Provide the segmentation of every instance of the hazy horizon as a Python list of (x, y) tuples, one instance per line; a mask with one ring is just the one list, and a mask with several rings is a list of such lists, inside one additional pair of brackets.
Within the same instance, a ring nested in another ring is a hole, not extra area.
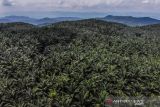
[(44, 15), (40, 15), (34, 14), (35, 15), (30, 15), (30, 12), (28, 12), (24, 14), (20, 13), (18, 14), (9, 14), (1, 15), (0, 18), (2, 18), (8, 16), (23, 16), (37, 19), (46, 18), (51, 18), (66, 17), (70, 17), (85, 18), (83, 19), (88, 18), (93, 18), (104, 17), (109, 15), (118, 16), (125, 16), (140, 17), (148, 17), (160, 20), (160, 18), (153, 15), (148, 16), (148, 15), (144, 13), (145, 14), (140, 13), (136, 13), (132, 14), (128, 13), (123, 14), (121, 13), (110, 13), (112, 12), (108, 13), (92, 12), (66, 12), (58, 11), (60, 12), (56, 11), (58, 12), (49, 12), (44, 14), (42, 13)]

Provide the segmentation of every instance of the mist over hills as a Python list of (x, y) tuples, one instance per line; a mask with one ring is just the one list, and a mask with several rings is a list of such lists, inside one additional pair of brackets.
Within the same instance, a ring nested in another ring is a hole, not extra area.
[[(4, 23), (21, 22), (28, 23), (30, 24), (43, 26), (53, 24), (58, 22), (67, 21), (71, 21), (82, 20), (82, 18), (74, 17), (62, 17), (52, 18), (48, 18), (48, 17), (40, 19), (32, 18), (24, 16), (8, 16), (0, 18), (0, 23)], [(105, 21), (114, 22), (120, 23), (131, 26), (141, 26), (155, 24), (160, 24), (160, 20), (148, 17), (141, 17), (125, 16), (117, 16), (109, 15), (104, 17), (98, 18), (94, 18), (96, 19)]]

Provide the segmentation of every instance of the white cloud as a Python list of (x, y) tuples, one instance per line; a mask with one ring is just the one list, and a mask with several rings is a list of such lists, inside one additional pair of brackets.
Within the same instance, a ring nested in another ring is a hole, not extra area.
[(146, 4), (150, 2), (149, 0), (144, 0), (141, 2)]
[(13, 6), (14, 4), (13, 0), (2, 0), (2, 5), (7, 6)]
[(7, 1), (11, 3), (11, 1), (15, 3), (18, 6), (32, 6), (30, 7), (43, 6), (45, 7), (50, 6), (48, 7), (52, 6), (53, 8), (55, 7), (64, 8), (62, 7), (67, 8), (71, 8), (78, 7), (76, 8), (87, 7), (91, 7), (96, 6), (101, 4), (106, 5), (115, 5), (119, 4), (123, 1), (125, 0), (5, 0), (3, 1)]
[[(160, 0), (1, 0), (0, 1), (4, 1), (3, 2), (0, 2), (1, 4), (1, 6), (5, 7), (5, 10), (8, 11), (53, 11), (57, 10), (70, 11), (98, 11), (105, 12), (109, 10), (112, 11), (149, 11), (158, 10), (160, 9), (159, 4), (160, 6)], [(8, 5), (8, 7), (3, 4), (3, 3), (7, 1)], [(0, 11), (2, 11), (1, 9)], [(3, 9), (4, 11), (4, 8)]]

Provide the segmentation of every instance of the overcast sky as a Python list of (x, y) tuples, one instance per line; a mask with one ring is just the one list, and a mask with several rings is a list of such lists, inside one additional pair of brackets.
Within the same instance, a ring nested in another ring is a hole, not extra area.
[[(119, 15), (124, 15), (143, 16), (148, 16), (158, 18), (160, 19), (160, 0), (0, 0), (0, 16), (11, 15), (26, 15), (32, 17), (49, 17), (64, 16), (68, 15), (75, 16), (89, 17), (89, 16), (93, 17), (94, 16), (96, 17), (110, 14)], [(86, 14), (81, 14), (84, 13)]]

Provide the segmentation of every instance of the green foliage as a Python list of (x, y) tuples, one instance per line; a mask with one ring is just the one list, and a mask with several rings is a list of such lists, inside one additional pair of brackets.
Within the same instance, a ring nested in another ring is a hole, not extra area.
[(55, 89), (51, 89), (53, 90), (50, 90), (49, 95), (49, 97), (53, 98), (57, 96), (57, 93)]
[[(125, 26), (120, 24), (112, 23), (108, 23), (96, 20), (89, 20), (70, 22), (63, 22), (50, 26), (39, 28), (23, 24), (14, 25), (10, 24), (1, 27), (0, 36), (0, 107), (54, 107), (58, 106), (63, 107), (102, 107), (104, 101), (107, 96), (159, 96), (160, 94), (160, 39), (159, 33), (160, 27), (155, 29), (154, 26), (137, 28)], [(21, 29), (18, 28), (23, 25)]]

